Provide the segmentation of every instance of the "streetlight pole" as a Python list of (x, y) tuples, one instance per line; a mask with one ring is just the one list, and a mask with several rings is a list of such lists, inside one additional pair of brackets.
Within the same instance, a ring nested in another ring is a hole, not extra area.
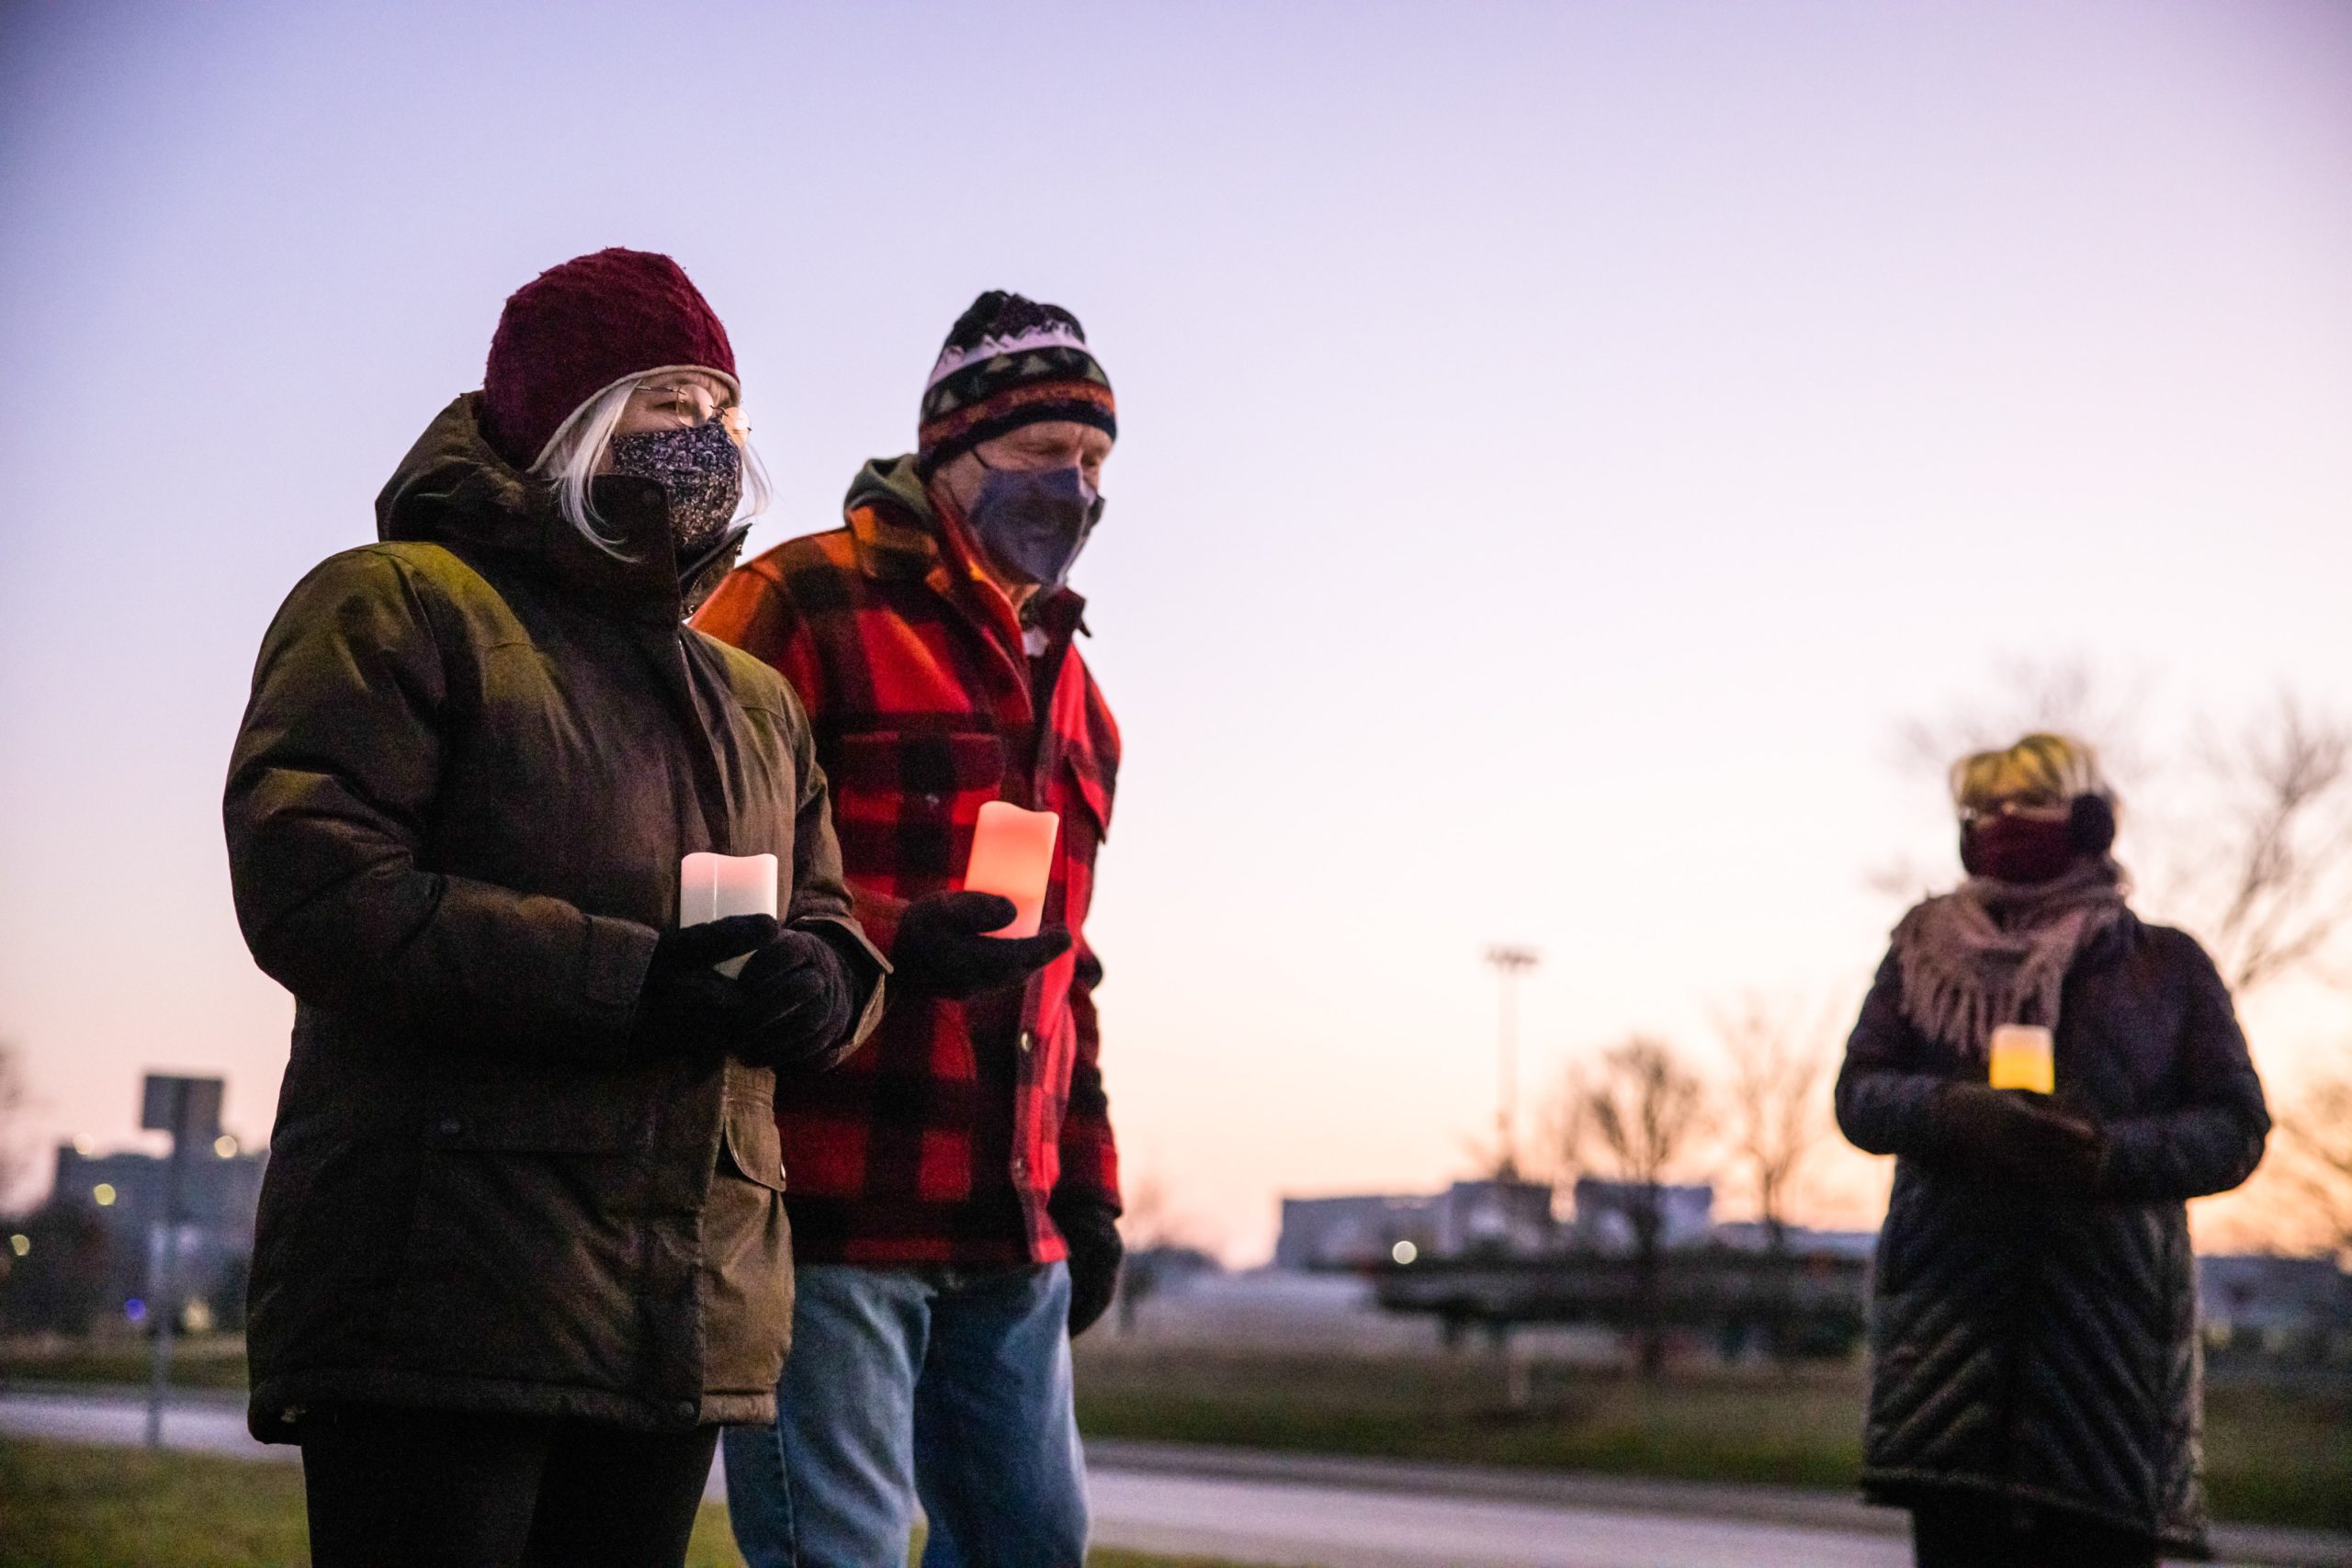
[(168, 1133), (172, 1144), (164, 1168), (160, 1246), (152, 1260), (148, 1311), (155, 1325), (145, 1437), (149, 1448), (162, 1448), (164, 1412), (168, 1394), (178, 1282), (175, 1279), (187, 1150), (191, 1140), (207, 1141), (219, 1134), (223, 1080), (150, 1074), (143, 1083), (141, 1129)]
[(1516, 1159), (1516, 1103), (1518, 1089), (1517, 980), (1540, 962), (1538, 953), (1531, 948), (1497, 944), (1488, 948), (1485, 960), (1498, 972), (1500, 986), (1498, 1099), (1497, 1119), (1498, 1179), (1516, 1179), (1519, 1174)]
[(153, 1265), (153, 1278), (149, 1291), (148, 1315), (153, 1325), (150, 1388), (145, 1433), (147, 1447), (159, 1450), (163, 1445), (163, 1413), (167, 1399), (175, 1328), (174, 1293), (176, 1286), (181, 1177), (184, 1159), (183, 1140), (176, 1135), (164, 1163), (161, 1206), (162, 1224), (159, 1251)]

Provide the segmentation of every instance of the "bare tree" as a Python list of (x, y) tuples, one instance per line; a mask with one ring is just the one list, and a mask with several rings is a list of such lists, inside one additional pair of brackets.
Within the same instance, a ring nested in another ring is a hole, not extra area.
[(1165, 1185), (1157, 1176), (1146, 1174), (1127, 1184), (1119, 1227), (1126, 1251), (1116, 1290), (1116, 1325), (1122, 1336), (1134, 1332), (1136, 1313), (1142, 1303), (1160, 1289), (1178, 1267), (1178, 1254), (1199, 1256), (1190, 1225), (1175, 1213)]
[(1562, 1159), (1567, 1169), (1599, 1175), (1618, 1184), (1617, 1202), (1634, 1241), (1640, 1367), (1645, 1378), (1655, 1378), (1662, 1369), (1664, 1344), (1659, 1310), (1667, 1179), (1692, 1139), (1703, 1132), (1709, 1122), (1704, 1087), (1668, 1043), (1653, 1037), (1636, 1035), (1602, 1054), (1594, 1070), (1571, 1069), (1564, 1092)]
[[(1936, 716), (1905, 720), (1894, 728), (1892, 755), (1903, 774), (1942, 782), (1955, 761), (1973, 752), (2007, 746), (2028, 733), (2054, 730), (2088, 742), (2099, 751), (2111, 776), (2139, 777), (2147, 771), (2148, 751), (2143, 717), (2148, 684), (2144, 679), (2123, 680), (2078, 655), (2046, 659), (2011, 658), (1996, 661), (1993, 679), (1984, 694), (1953, 704)], [(1914, 899), (1924, 897), (1950, 874), (1904, 855), (1871, 866), (1864, 875), (1868, 886), (1887, 897)]]
[(2229, 744), (2204, 748), (2222, 814), (2211, 841), (2203, 846), (2198, 871), (2207, 891), (2204, 931), (2233, 989), (2243, 995), (2320, 962), (2352, 914), (2352, 725), (2312, 713), (2291, 694), (2281, 694), (2271, 710), (2245, 723)]
[(14, 1182), (22, 1156), (17, 1145), (19, 1118), (28, 1104), (20, 1051), (14, 1042), (0, 1037), (0, 1197), (4, 1197)]
[(1759, 1218), (1772, 1253), (1785, 1252), (1789, 1197), (1801, 1165), (1827, 1133), (1824, 1083), (1832, 1066), (1824, 1021), (1802, 1007), (1752, 993), (1734, 1007), (1717, 1011), (1714, 1027), (1731, 1062), (1726, 1085), (1729, 1144), (1756, 1186)]
[[(2316, 974), (2341, 986), (2345, 976), (2335, 965), (2340, 939), (2352, 922), (2352, 724), (2312, 713), (2290, 694), (2282, 694), (2270, 710), (2247, 722), (2231, 741), (2203, 748), (2220, 808), (2219, 824), (2188, 878), (2198, 904), (2212, 912), (2200, 927), (2225, 977), (2241, 998), (2296, 974)], [(2338, 1050), (2335, 1060), (2278, 1111), (2279, 1173), (2301, 1195), (2333, 1252), (2352, 1251), (2352, 1052)]]
[(1785, 1359), (1790, 1347), (1791, 1287), (1786, 1212), (1798, 1169), (1827, 1131), (1827, 1099), (1823, 1088), (1832, 1065), (1826, 1019), (1799, 1005), (1752, 993), (1735, 1007), (1715, 1013), (1715, 1029), (1731, 1062), (1727, 1083), (1730, 1148), (1754, 1182), (1770, 1268), (1766, 1330), (1771, 1354)]
[[(2156, 884), (2208, 943), (2233, 990), (2243, 995), (2324, 962), (2331, 947), (2352, 925), (2352, 725), (2283, 690), (2266, 708), (2167, 762), (2156, 759), (2145, 738), (2145, 682), (2126, 683), (2077, 658), (2045, 661), (2010, 660), (1998, 665), (1992, 696), (1955, 706), (1939, 717), (1898, 726), (1895, 750), (1907, 769), (1939, 775), (1967, 752), (2003, 746), (2033, 730), (2057, 730), (2088, 741), (2101, 751), (2110, 777), (2147, 780), (2146, 795), (2128, 784), (2126, 811), (2156, 820)], [(1911, 878), (1907, 869), (1872, 878), (1889, 887)]]
[(2284, 1172), (2307, 1202), (2328, 1249), (2341, 1258), (2352, 1254), (2352, 1073), (2341, 1073), (2324, 1078), (2301, 1098), (2294, 1111), (2279, 1115)]
[(2053, 731), (2075, 737), (2098, 748), (2111, 770), (2133, 776), (2144, 772), (2147, 757), (2143, 716), (2149, 684), (2144, 679), (2122, 680), (2078, 655), (2048, 660), (2013, 658), (1997, 661), (1989, 694), (1956, 705), (1937, 717), (1905, 721), (1896, 728), (1894, 751), (1906, 771), (1918, 770), (1940, 778), (1957, 759), (1971, 752), (2007, 746), (2029, 732)]

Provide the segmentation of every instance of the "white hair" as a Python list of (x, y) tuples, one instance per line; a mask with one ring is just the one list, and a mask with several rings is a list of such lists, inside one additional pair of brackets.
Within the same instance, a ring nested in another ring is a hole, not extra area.
[[(609, 556), (624, 558), (615, 541), (604, 533), (590, 493), (591, 483), (631, 396), (642, 386), (696, 367), (667, 367), (619, 380), (588, 399), (558, 426), (528, 472), (553, 484), (559, 511), (582, 536)], [(743, 500), (733, 521), (758, 515), (767, 508), (773, 492), (763, 464), (746, 434), (737, 441), (741, 458)]]

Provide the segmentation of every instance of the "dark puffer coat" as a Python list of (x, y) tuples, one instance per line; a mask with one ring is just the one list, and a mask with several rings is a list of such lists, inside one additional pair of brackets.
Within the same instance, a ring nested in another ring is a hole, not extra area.
[(771, 1074), (719, 1055), (633, 1047), (630, 1021), (659, 931), (676, 921), (682, 854), (774, 852), (789, 873), (786, 918), (861, 953), (868, 997), (853, 1045), (879, 1016), (881, 964), (856, 934), (806, 716), (786, 683), (759, 661), (685, 627), (659, 489), (640, 480), (599, 481), (628, 560), (594, 549), (480, 438), (470, 395), (435, 419), (378, 500), (380, 543), (334, 555), (297, 586), (265, 638), (228, 782), (224, 813), (237, 912), (255, 959), (299, 1003), (257, 1229), (250, 1298), (251, 1427), (266, 1441), (297, 1437), (288, 1413), (335, 1400), (581, 1417), (647, 1430), (769, 1419), (791, 1322), (791, 1274)]
[(2185, 1200), (2237, 1186), (2258, 1163), (2270, 1122), (2228, 992), (2209, 959), (2188, 935), (2125, 917), (2078, 957), (2064, 983), (2055, 1044), (2057, 1104), (2101, 1126), (2110, 1150), (2096, 1192), (2070, 1195), (2003, 1185), (1970, 1174), (1940, 1149), (1928, 1102), (1942, 1083), (1984, 1073), (1906, 1021), (1894, 958), (1883, 965), (1850, 1040), (1835, 1096), (1839, 1126), (1857, 1146), (1899, 1158), (1874, 1269), (1871, 1382), (1861, 1481), (1872, 1500), (1905, 1505), (1926, 1492), (1971, 1494), (2065, 1511), (2201, 1552), (2205, 1517), (2200, 1477), (2201, 1359)]

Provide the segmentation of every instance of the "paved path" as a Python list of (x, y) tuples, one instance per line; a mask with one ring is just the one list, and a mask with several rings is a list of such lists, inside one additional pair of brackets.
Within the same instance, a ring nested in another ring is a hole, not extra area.
[(1548, 1505), (1098, 1469), (1091, 1474), (1097, 1540), (1102, 1544), (1262, 1563), (1334, 1568), (1907, 1568), (1910, 1552), (1900, 1539), (1763, 1524), (1653, 1515), (1604, 1513)]
[[(105, 1446), (135, 1446), (144, 1443), (146, 1407), (144, 1393), (108, 1388), (76, 1388), (56, 1385), (29, 1389), (17, 1385), (0, 1392), (0, 1433)], [(164, 1412), (164, 1435), (167, 1448), (261, 1459), (299, 1459), (298, 1450), (257, 1443), (246, 1431), (243, 1398), (231, 1393), (178, 1392)]]
[[(1099, 1439), (1088, 1444), (1099, 1539), (1103, 1544), (1226, 1556), (1251, 1562), (1340, 1568), (1700, 1568), (1703, 1565), (1908, 1565), (1906, 1516), (1867, 1506), (1848, 1495), (1795, 1488), (1607, 1476)], [(2222, 1562), (2283, 1568), (2352, 1568), (2352, 1535), (2225, 1525), (2212, 1532)]]
[[(1910, 1561), (1897, 1516), (1837, 1495), (1790, 1489), (1555, 1474), (1102, 1440), (1089, 1445), (1096, 1540), (1106, 1546), (1212, 1556), (1290, 1568), (1903, 1568)], [(17, 1385), (0, 1391), (0, 1433), (86, 1443), (132, 1445), (144, 1441), (144, 1394), (130, 1390)], [(256, 1443), (245, 1433), (243, 1401), (232, 1393), (180, 1393), (165, 1416), (168, 1447), (263, 1460), (291, 1461), (296, 1450)], [(2310, 1532), (2235, 1529), (2218, 1532), (2224, 1558), (2252, 1563), (2352, 1566), (2352, 1539)], [(707, 1495), (723, 1499), (723, 1478), (715, 1465)]]

